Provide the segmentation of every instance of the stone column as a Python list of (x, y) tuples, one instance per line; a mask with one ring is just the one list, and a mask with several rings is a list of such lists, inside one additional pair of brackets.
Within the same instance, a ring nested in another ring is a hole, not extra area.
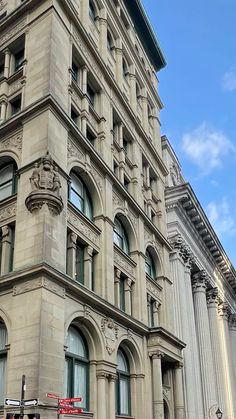
[(123, 86), (123, 64), (122, 59), (123, 61), (123, 55), (121, 42), (120, 41), (120, 45), (115, 48), (116, 60), (116, 79), (117, 83), (119, 86)]
[(183, 378), (183, 364), (179, 363), (175, 366), (174, 375), (174, 389), (175, 409), (175, 419), (185, 419), (186, 415), (184, 403), (184, 399)]
[(153, 387), (153, 407), (154, 419), (164, 419), (164, 406), (163, 395), (162, 374), (161, 359), (163, 358), (164, 354), (158, 351), (154, 353), (151, 353), (150, 355), (152, 359), (152, 365)]
[(152, 310), (152, 299), (150, 295), (148, 293), (147, 295), (147, 308), (148, 320), (148, 324), (149, 328), (151, 326)]
[(231, 349), (232, 359), (233, 367), (234, 379), (236, 383), (236, 358), (234, 355), (236, 352), (236, 314), (231, 314), (229, 320), (229, 325), (230, 339)]
[(2, 229), (2, 245), (1, 264), (1, 275), (3, 275), (9, 273), (11, 266), (12, 256), (13, 258), (12, 252), (12, 248), (13, 234), (11, 228), (8, 226), (4, 226), (0, 229)]
[(106, 419), (107, 417), (107, 413), (106, 409), (107, 405), (106, 400), (107, 393), (106, 392), (107, 374), (103, 372), (98, 372), (97, 375), (97, 396), (98, 394), (97, 401), (97, 419)]
[(92, 246), (86, 246), (84, 250), (84, 284), (87, 288), (92, 289), (92, 264), (93, 250)]
[(87, 68), (85, 65), (82, 69), (82, 91), (85, 95), (87, 92)]
[(158, 301), (154, 301), (153, 304), (153, 313), (154, 327), (158, 327), (159, 325), (159, 313), (160, 305), (161, 305)]
[(210, 335), (210, 331), (206, 298), (206, 286), (207, 276), (205, 271), (200, 271), (193, 276), (192, 284), (193, 286), (193, 294), (196, 326), (199, 348), (202, 384), (203, 389), (204, 411), (205, 417), (209, 417), (209, 413), (215, 405), (217, 409), (216, 390), (215, 379), (211, 344)]
[(112, 374), (109, 377), (109, 408), (108, 406), (109, 411), (108, 418), (111, 419), (115, 419), (116, 413), (116, 406), (115, 393), (116, 395), (115, 385), (117, 378), (117, 376)]
[(73, 232), (72, 232), (68, 234), (67, 243), (67, 274), (73, 278), (74, 280), (76, 276), (76, 249), (77, 235)]
[(99, 37), (100, 43), (100, 53), (103, 58), (104, 61), (107, 62), (107, 12), (105, 8), (102, 8), (101, 11), (102, 17), (101, 15), (99, 21), (100, 39)]
[(231, 352), (229, 332), (229, 327), (228, 323), (230, 311), (227, 303), (221, 303), (218, 308), (218, 312), (220, 320), (220, 325), (221, 343), (222, 351), (224, 358), (224, 376), (225, 386), (227, 389), (228, 400), (227, 401), (227, 410), (228, 414), (227, 419), (235, 419), (236, 415), (236, 403), (235, 396), (236, 392), (234, 379), (232, 359), (231, 358)]
[(131, 315), (131, 296), (131, 290), (132, 280), (130, 278), (126, 278), (125, 281), (125, 286), (124, 290), (125, 294), (125, 312), (130, 315)]
[(132, 67), (132, 72), (131, 72), (129, 77), (130, 83), (130, 101), (131, 107), (136, 114), (137, 109), (137, 105), (136, 88), (136, 82), (135, 69), (133, 64)]
[(2, 100), (1, 103), (1, 112), (0, 117), (1, 121), (5, 121), (6, 120), (7, 108), (7, 102), (6, 100)]
[(11, 52), (8, 48), (3, 51), (4, 55), (5, 53), (4, 69), (4, 77), (8, 78), (10, 74), (10, 64)]
[(227, 418), (227, 412), (226, 408), (227, 404), (227, 395), (223, 377), (224, 377), (224, 367), (223, 363), (224, 355), (221, 350), (221, 340), (219, 327), (218, 308), (218, 288), (213, 288), (207, 292), (207, 304), (208, 308), (209, 322), (211, 337), (211, 341), (213, 357), (214, 366), (216, 381), (217, 397), (218, 405), (223, 413), (223, 417)]
[(121, 271), (119, 269), (115, 268), (115, 276), (114, 283), (115, 281), (114, 291), (115, 295), (114, 296), (115, 306), (119, 308), (120, 308), (120, 279)]
[(149, 130), (148, 113), (148, 100), (146, 96), (141, 96), (142, 108), (142, 124), (146, 134), (149, 135)]

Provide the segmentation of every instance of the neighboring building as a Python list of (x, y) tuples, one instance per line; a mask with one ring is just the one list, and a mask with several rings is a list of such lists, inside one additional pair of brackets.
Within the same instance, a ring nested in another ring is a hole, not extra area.
[(236, 419), (236, 362), (235, 358), (236, 340), (236, 273), (189, 183), (184, 180), (179, 163), (166, 137), (162, 136), (164, 161), (170, 172), (167, 178), (166, 199), (168, 236), (173, 248), (170, 260), (174, 292), (174, 302), (175, 320), (174, 333), (186, 343), (186, 348), (184, 352), (184, 372), (186, 416), (191, 419), (216, 418), (215, 412), (219, 407), (223, 414), (223, 418)]
[(182, 378), (183, 343), (174, 332), (173, 288), (169, 272), (169, 256), (171, 249), (167, 236), (164, 190), (167, 171), (162, 155), (159, 115), (162, 105), (157, 92), (156, 72), (166, 64), (139, 0), (7, 0), (0, 3), (0, 92), (1, 114), (0, 139), (0, 188), (1, 262), (0, 295), (0, 418), (19, 409), (10, 406), (3, 409), (4, 397), (19, 399), (22, 374), (26, 375), (26, 399), (38, 398), (38, 407), (26, 407), (25, 414), (39, 413), (42, 418), (57, 418), (56, 402), (46, 396), (47, 392), (70, 396), (82, 396), (85, 413), (79, 414), (80, 418), (110, 419), (131, 417), (136, 419), (183, 418), (184, 404)]
[[(1, 230), (0, 275), (0, 419), (8, 413), (19, 413), (18, 407), (4, 406), (4, 398), (19, 399), (22, 375), (26, 376), (26, 399), (39, 399), (39, 406), (24, 408), (30, 419), (37, 413), (43, 418), (56, 419), (58, 402), (47, 397), (47, 393), (54, 393), (61, 397), (82, 396), (80, 419), (202, 419), (214, 416), (219, 406), (227, 419), (235, 419), (234, 382), (235, 362), (231, 355), (230, 346), (235, 347), (236, 341), (234, 317), (235, 303), (235, 273), (193, 192), (181, 175), (178, 162), (166, 138), (161, 138), (159, 116), (162, 104), (157, 92), (156, 72), (165, 66), (164, 58), (139, 0), (1, 0), (0, 5), (0, 223)], [(210, 300), (208, 321), (205, 295), (206, 287)], [(190, 275), (193, 279), (194, 305), (192, 299)], [(227, 322), (230, 309), (230, 330)], [(218, 302), (221, 316), (217, 318)]]

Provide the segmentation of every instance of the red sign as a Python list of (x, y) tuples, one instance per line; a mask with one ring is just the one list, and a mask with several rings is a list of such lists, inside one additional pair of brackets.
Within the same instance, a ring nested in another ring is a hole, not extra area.
[(49, 398), (55, 399), (59, 399), (59, 396), (53, 393), (46, 393), (46, 396)]
[(61, 408), (58, 410), (58, 414), (65, 414), (65, 415), (82, 413), (83, 411), (83, 409), (81, 408)]
[(67, 398), (59, 399), (59, 404), (71, 403), (76, 402), (80, 402), (82, 401), (82, 397), (74, 397), (72, 398)]

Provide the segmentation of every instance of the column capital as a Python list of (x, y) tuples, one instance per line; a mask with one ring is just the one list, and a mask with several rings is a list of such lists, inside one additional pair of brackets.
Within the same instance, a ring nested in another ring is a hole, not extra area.
[(219, 316), (224, 320), (227, 320), (228, 321), (230, 313), (231, 315), (230, 309), (228, 303), (224, 302), (218, 305), (218, 312)]
[(165, 356), (163, 352), (159, 351), (151, 351), (153, 352), (149, 352), (149, 357), (153, 359), (159, 359), (161, 360)]
[(183, 366), (183, 362), (178, 362), (174, 365), (174, 369), (181, 369), (182, 371), (184, 364)]
[(10, 232), (11, 232), (9, 227), (7, 224), (6, 226), (2, 226), (1, 228), (2, 232), (2, 242), (7, 241), (11, 240), (10, 239)]
[(85, 247), (85, 251), (87, 256), (90, 258), (92, 258), (93, 254), (93, 250), (94, 250), (92, 246), (89, 245)]
[(207, 291), (206, 295), (207, 297), (207, 302), (208, 306), (213, 305), (213, 306), (217, 306), (218, 305), (219, 297), (219, 292), (217, 287), (213, 288)]
[(76, 246), (77, 238), (77, 234), (73, 232), (71, 232), (68, 236), (68, 247), (72, 247), (75, 248)]
[(206, 292), (207, 280), (208, 279), (206, 271), (202, 270), (194, 274), (192, 278), (192, 286), (193, 292)]
[(115, 268), (115, 279), (116, 281), (120, 281), (121, 272), (122, 271), (117, 268)]
[(96, 376), (98, 379), (102, 379), (106, 380), (104, 379), (109, 379), (110, 375), (110, 373), (106, 371), (97, 371)]
[(6, 48), (2, 51), (4, 55), (9, 54), (11, 54), (11, 49), (10, 51), (9, 47)]

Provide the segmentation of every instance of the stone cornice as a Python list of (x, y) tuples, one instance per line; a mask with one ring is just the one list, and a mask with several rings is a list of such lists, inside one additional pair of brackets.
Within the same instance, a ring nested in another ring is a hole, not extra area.
[(185, 183), (185, 184), (173, 187), (167, 188), (165, 193), (166, 195), (166, 204), (167, 208), (174, 209), (176, 205), (185, 213), (198, 235), (204, 246), (210, 253), (215, 264), (223, 276), (235, 291), (236, 293), (236, 272), (216, 234), (189, 183)]

